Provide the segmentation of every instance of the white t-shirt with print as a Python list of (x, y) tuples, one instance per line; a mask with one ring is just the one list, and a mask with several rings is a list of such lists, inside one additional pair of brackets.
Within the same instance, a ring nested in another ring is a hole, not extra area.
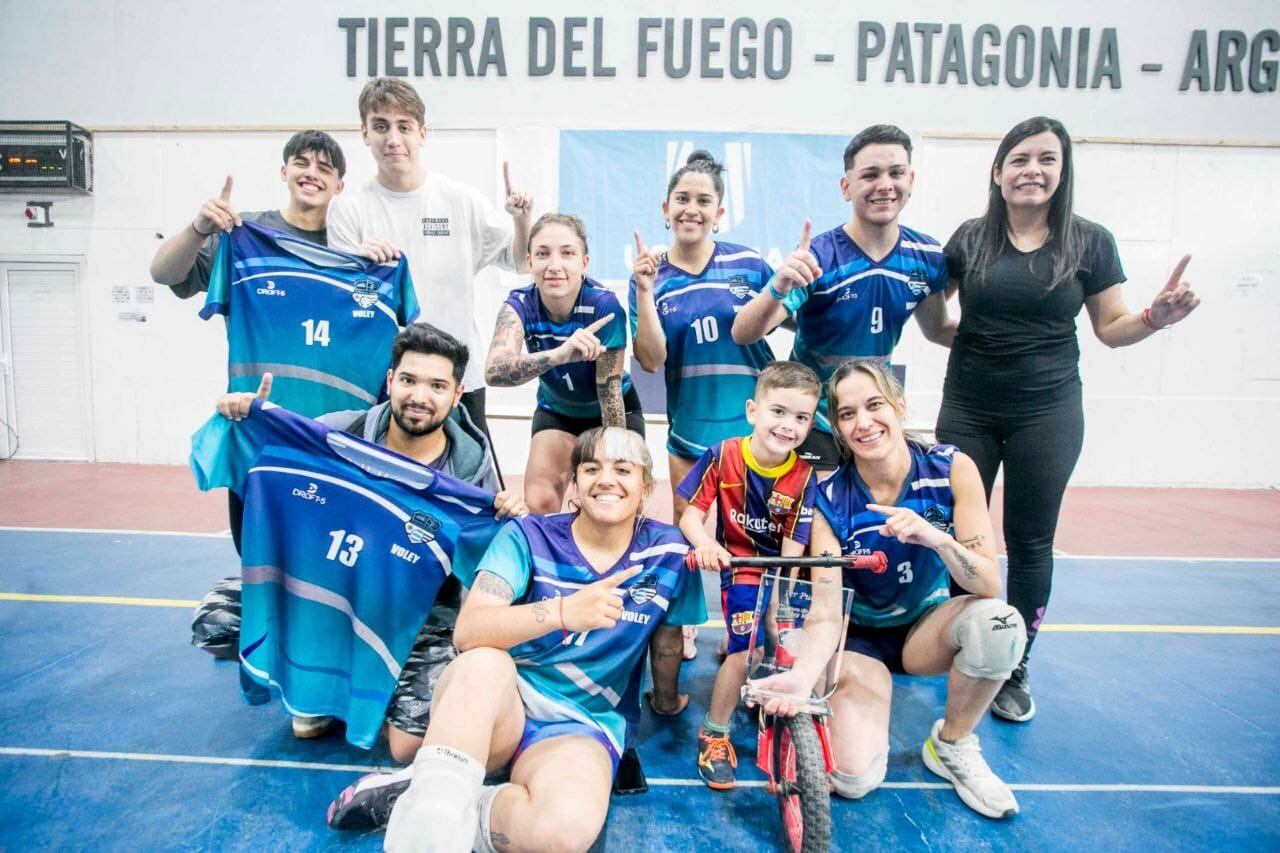
[(512, 219), (475, 189), (432, 171), (422, 186), (410, 192), (394, 192), (373, 181), (335, 197), (327, 216), (329, 246), (352, 252), (368, 238), (384, 239), (406, 255), (421, 310), (419, 319), (447, 331), (468, 346), (471, 355), (463, 382), (468, 391), (484, 388), (483, 367), (488, 348), (476, 312), (474, 275), (489, 265), (515, 270), (512, 246), (514, 230)]

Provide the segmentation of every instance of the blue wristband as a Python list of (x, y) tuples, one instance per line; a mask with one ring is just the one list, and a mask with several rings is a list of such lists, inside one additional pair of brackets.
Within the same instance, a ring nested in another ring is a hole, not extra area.
[(771, 279), (766, 288), (767, 293), (776, 300), (780, 302), (784, 301), (787, 297), (785, 295), (777, 291)]

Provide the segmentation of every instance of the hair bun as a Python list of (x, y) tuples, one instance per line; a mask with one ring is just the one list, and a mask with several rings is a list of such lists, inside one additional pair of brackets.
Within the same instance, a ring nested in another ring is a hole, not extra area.
[(686, 161), (686, 165), (691, 165), (696, 162), (702, 161), (714, 165), (718, 165), (711, 154), (707, 150), (699, 149), (692, 152), (688, 157)]

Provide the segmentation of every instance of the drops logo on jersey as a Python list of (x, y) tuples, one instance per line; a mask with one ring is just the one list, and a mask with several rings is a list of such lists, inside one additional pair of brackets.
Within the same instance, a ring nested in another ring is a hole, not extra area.
[(943, 531), (947, 530), (950, 525), (950, 522), (944, 510), (936, 504), (932, 504), (922, 513), (922, 517), (929, 523), (936, 528)]
[(440, 520), (421, 510), (417, 510), (404, 524), (406, 533), (411, 543), (420, 544), (433, 541), (442, 526)]
[(652, 573), (647, 573), (636, 579), (627, 592), (632, 601), (638, 605), (643, 605), (649, 602), (658, 594), (658, 580), (656, 575)]
[(258, 295), (273, 297), (284, 297), (288, 293), (282, 288), (278, 288), (274, 280), (269, 279), (264, 287), (260, 287), (256, 289)]
[(306, 490), (301, 489), (296, 487), (292, 489), (292, 496), (312, 502), (318, 505), (323, 505), (327, 502), (324, 497), (318, 494), (318, 487), (316, 483), (310, 482)]
[(356, 304), (363, 309), (370, 309), (378, 302), (379, 283), (372, 279), (363, 279), (355, 282), (352, 297)]

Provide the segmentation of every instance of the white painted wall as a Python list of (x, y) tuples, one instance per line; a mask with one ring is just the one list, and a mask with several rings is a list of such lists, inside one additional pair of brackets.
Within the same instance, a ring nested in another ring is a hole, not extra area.
[[(988, 0), (960, 13), (944, 2), (906, 3), (878, 20), (962, 22), (970, 34), (978, 23), (1119, 27), (1125, 52), (1125, 83), (1120, 92), (910, 87), (852, 83), (857, 12), (832, 18), (827, 5), (797, 10), (751, 0), (724, 15), (789, 16), (796, 33), (793, 74), (783, 81), (634, 79), (634, 18), (686, 12), (675, 4), (643, 8), (630, 2), (602, 12), (617, 79), (526, 78), (522, 23), (531, 15), (561, 16), (582, 11), (560, 1), (529, 7), (502, 0), (489, 13), (502, 16), (510, 78), (418, 80), (429, 109), (428, 163), (498, 198), (500, 162), (506, 158), (541, 210), (555, 206), (558, 128), (678, 128), (707, 121), (724, 130), (790, 129), (842, 133), (874, 121), (896, 121), (916, 137), (917, 188), (903, 221), (942, 239), (981, 209), (994, 141), (935, 137), (931, 131), (1000, 133), (1034, 111), (1058, 114), (1076, 134), (1154, 138), (1280, 140), (1276, 94), (1175, 93), (1187, 33), (1194, 28), (1235, 26), (1251, 34), (1280, 20), (1265, 3), (1182, 3), (1148, 23), (1144, 13), (1090, 0), (1062, 10)], [(1075, 484), (1280, 486), (1280, 455), (1264, 450), (1280, 429), (1280, 248), (1272, 225), (1280, 220), (1280, 148), (1084, 143), (1077, 147), (1079, 213), (1107, 225), (1119, 239), (1131, 307), (1149, 302), (1182, 252), (1194, 254), (1187, 273), (1204, 302), (1188, 323), (1127, 350), (1109, 351), (1096, 342), (1081, 315), (1087, 434)], [(374, 167), (355, 130), (354, 99), (365, 78), (347, 79), (338, 16), (415, 14), (402, 2), (225, 3), (213, 14), (182, 3), (31, 4), (0, 0), (0, 66), (8, 77), (0, 118), (67, 118), (92, 127), (150, 125), (347, 126), (335, 134), (348, 154), (350, 185), (370, 179)], [(97, 193), (93, 198), (55, 197), (53, 229), (27, 229), (21, 213), (28, 195), (0, 195), (0, 259), (81, 256), (92, 363), (94, 446), (99, 460), (181, 463), (190, 433), (203, 421), (225, 379), (225, 344), (221, 322), (198, 320), (199, 299), (179, 301), (157, 286), (155, 304), (112, 305), (111, 286), (149, 284), (148, 266), (161, 234), (184, 226), (229, 172), (236, 176), (235, 203), (244, 210), (283, 205), (278, 166), (284, 130), (99, 131), (96, 141)], [(946, 352), (924, 342), (912, 324), (896, 358), (909, 364), (912, 423), (931, 424), (939, 403)], [(522, 470), (529, 424), (499, 417), (493, 424), (504, 470)], [(524, 417), (532, 408), (533, 387), (490, 391), (492, 413)], [(491, 317), (515, 277), (489, 272), (482, 281), (481, 317)], [(835, 68), (800, 61), (816, 51), (836, 51)], [(1167, 70), (1157, 78), (1138, 74), (1137, 63), (1164, 60)], [(650, 429), (655, 458), (663, 460), (664, 431)], [(251, 17), (264, 37), (245, 38), (242, 22)], [(120, 311), (146, 313), (147, 323), (117, 319)], [(313, 71), (274, 83), (301, 62)], [(869, 65), (883, 76), (884, 56)], [(429, 13), (447, 17), (450, 3)]]

